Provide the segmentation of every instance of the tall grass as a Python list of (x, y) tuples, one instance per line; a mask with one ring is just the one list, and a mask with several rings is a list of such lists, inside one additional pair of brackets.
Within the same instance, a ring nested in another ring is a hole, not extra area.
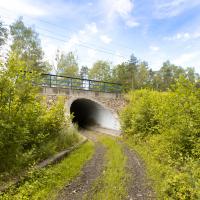
[(82, 146), (78, 149), (73, 152), (66, 158), (64, 160), (57, 164), (38, 171), (29, 172), (29, 176), (17, 187), (13, 187), (7, 192), (0, 195), (0, 200), (26, 200), (24, 199), (30, 200), (55, 199), (61, 189), (66, 185), (75, 177), (79, 174), (82, 167), (85, 162), (90, 159), (93, 154), (94, 150), (94, 146), (92, 142), (87, 142)]
[(126, 158), (123, 152), (122, 148), (118, 143), (116, 138), (112, 138), (108, 136), (102, 136), (100, 140), (101, 143), (106, 147), (107, 151), (105, 157), (105, 170), (104, 170), (102, 175), (96, 180), (92, 188), (88, 193), (88, 195), (86, 195), (85, 199), (99, 200), (106, 199), (113, 200), (117, 200), (124, 199), (127, 193), (126, 183), (128, 178), (128, 176), (125, 170), (126, 160)]
[(128, 104), (121, 114), (121, 120), (122, 126), (127, 143), (139, 153), (145, 161), (149, 172), (149, 174), (154, 181), (154, 185), (159, 197), (162, 199), (185, 200), (189, 199), (193, 200), (200, 199), (200, 132), (200, 89), (196, 87), (196, 85), (182, 78), (181, 77), (174, 87), (173, 91), (169, 91), (164, 93), (150, 90), (142, 90), (131, 92), (128, 96), (129, 103)]

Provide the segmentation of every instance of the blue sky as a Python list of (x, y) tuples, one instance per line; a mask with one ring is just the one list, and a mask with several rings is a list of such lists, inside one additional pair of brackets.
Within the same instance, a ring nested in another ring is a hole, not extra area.
[(72, 51), (77, 54), (80, 65), (87, 65), (91, 67), (92, 63), (99, 59), (107, 60), (115, 64), (125, 61), (129, 59), (130, 54), (134, 53), (139, 59), (148, 61), (150, 67), (156, 70), (160, 68), (163, 62), (169, 59), (172, 63), (186, 67), (195, 67), (196, 71), (200, 73), (200, 0), (56, 0), (0, 0), (0, 15), (6, 24), (10, 24), (20, 16), (23, 16), (26, 24), (33, 27), (40, 35), (42, 44), (46, 57), (53, 63), (57, 48), (65, 52)]

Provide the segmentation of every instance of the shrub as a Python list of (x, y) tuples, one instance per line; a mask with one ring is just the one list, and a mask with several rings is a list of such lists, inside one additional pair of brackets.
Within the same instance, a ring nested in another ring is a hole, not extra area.
[(174, 87), (172, 91), (165, 92), (161, 92), (149, 90), (141, 90), (132, 92), (128, 94), (128, 104), (122, 112), (121, 115), (121, 123), (124, 134), (133, 139), (135, 147), (144, 158), (149, 166), (157, 168), (156, 166), (160, 166), (164, 169), (158, 172), (153, 169), (149, 169), (151, 175), (155, 179), (157, 173), (159, 177), (156, 183), (156, 188), (159, 188), (158, 193), (164, 195), (168, 199), (198, 199), (200, 190), (199, 185), (200, 176), (199, 172), (200, 144), (200, 89), (195, 86), (196, 85), (183, 78), (180, 78)]
[(23, 168), (33, 164), (38, 161), (60, 150), (69, 146), (78, 141), (77, 131), (69, 126), (71, 119), (65, 116), (64, 103), (61, 98), (54, 104), (50, 106), (46, 105), (45, 100), (38, 93), (39, 89), (36, 85), (39, 80), (39, 74), (33, 71), (31, 73), (25, 71), (26, 67), (26, 63), (18, 59), (17, 60), (13, 54), (9, 59), (7, 65), (7, 69), (0, 69), (0, 161), (0, 173), (9, 173), (18, 171)]

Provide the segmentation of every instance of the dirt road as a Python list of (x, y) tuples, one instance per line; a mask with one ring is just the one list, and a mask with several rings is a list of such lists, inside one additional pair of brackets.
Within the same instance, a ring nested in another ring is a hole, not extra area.
[[(105, 159), (105, 155), (107, 150), (101, 142), (100, 138), (101, 134), (95, 133), (92, 131), (82, 131), (82, 133), (85, 136), (95, 144), (95, 152), (91, 160), (88, 161), (82, 169), (80, 176), (79, 176), (69, 184), (65, 186), (56, 199), (61, 200), (76, 200), (87, 199), (88, 195), (96, 180), (101, 176), (105, 169), (107, 160)], [(147, 200), (156, 199), (152, 188), (150, 182), (147, 178), (145, 168), (143, 163), (135, 152), (129, 149), (122, 141), (118, 141), (119, 147), (123, 149), (124, 156), (127, 158), (125, 169), (127, 174), (126, 188), (125, 189), (127, 192), (123, 199), (126, 200)], [(91, 200), (96, 198), (90, 197)], [(113, 199), (108, 199), (111, 200)]]

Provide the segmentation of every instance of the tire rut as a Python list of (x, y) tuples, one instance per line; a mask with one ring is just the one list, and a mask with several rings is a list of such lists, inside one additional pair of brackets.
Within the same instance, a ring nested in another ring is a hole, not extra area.
[(127, 157), (127, 162), (126, 169), (130, 177), (127, 190), (128, 190), (128, 197), (125, 199), (130, 200), (153, 200), (157, 199), (153, 190), (151, 186), (151, 181), (147, 179), (146, 171), (143, 163), (137, 154), (137, 153), (132, 150), (129, 149), (126, 145), (121, 143), (122, 144), (124, 149), (124, 153)]
[(86, 133), (83, 134), (95, 143), (95, 152), (91, 160), (88, 161), (84, 166), (80, 175), (76, 178), (69, 184), (65, 186), (65, 187), (60, 193), (57, 198), (57, 200), (79, 200), (83, 199), (84, 195), (88, 192), (91, 187), (93, 182), (100, 176), (103, 170), (104, 166), (104, 157), (106, 149), (105, 148), (101, 143), (99, 143), (97, 138), (93, 135)]

